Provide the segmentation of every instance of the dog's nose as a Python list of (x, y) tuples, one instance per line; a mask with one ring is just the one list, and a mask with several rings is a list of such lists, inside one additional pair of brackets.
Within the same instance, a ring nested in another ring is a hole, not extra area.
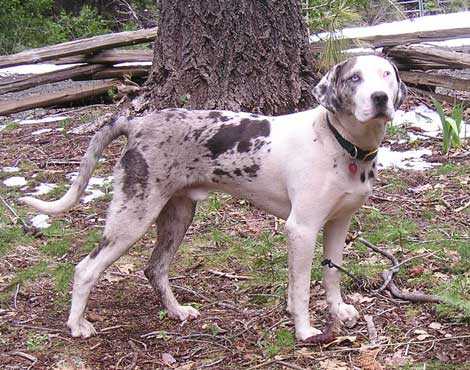
[(385, 92), (381, 91), (377, 91), (379, 92), (374, 92), (371, 96), (371, 98), (375, 106), (381, 107), (385, 106), (388, 100), (388, 96)]

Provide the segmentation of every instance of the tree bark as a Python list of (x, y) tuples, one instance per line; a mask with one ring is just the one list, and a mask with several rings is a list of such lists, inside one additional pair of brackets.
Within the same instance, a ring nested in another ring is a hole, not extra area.
[(238, 111), (259, 112), (272, 115), (282, 114), (310, 108), (315, 103), (311, 91), (316, 79), (314, 74), (313, 61), (309, 46), (307, 28), (301, 15), (300, 5), (297, 0), (195, 0), (190, 2), (183, 0), (161, 0), (158, 32), (154, 47), (154, 57), (152, 70), (146, 85), (144, 98), (149, 108), (184, 107), (191, 109), (224, 109)]

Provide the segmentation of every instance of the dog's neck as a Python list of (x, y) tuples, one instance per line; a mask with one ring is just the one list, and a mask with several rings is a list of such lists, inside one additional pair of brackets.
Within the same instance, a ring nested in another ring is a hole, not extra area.
[(386, 120), (382, 119), (375, 119), (365, 123), (358, 121), (355, 117), (348, 114), (327, 112), (331, 123), (342, 136), (353, 144), (362, 149), (367, 150), (373, 150), (379, 147), (385, 135), (385, 130)]

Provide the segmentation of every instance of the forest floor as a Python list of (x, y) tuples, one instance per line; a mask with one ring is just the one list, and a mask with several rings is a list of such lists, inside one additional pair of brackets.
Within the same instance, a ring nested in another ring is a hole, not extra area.
[[(41, 199), (57, 199), (70, 183), (66, 175), (76, 170), (92, 135), (71, 135), (70, 130), (103, 113), (105, 106), (79, 109), (36, 111), (35, 116), (60, 113), (69, 117), (57, 123), (21, 125), (13, 121), (2, 121), (0, 156), (0, 194), (3, 200), (17, 212), (19, 219), (0, 201), (0, 368), (5, 369), (203, 369), (421, 369), (470, 369), (470, 233), (469, 200), (470, 172), (469, 143), (445, 156), (441, 154), (441, 139), (400, 143), (400, 151), (425, 147), (433, 152), (426, 160), (440, 165), (426, 171), (382, 170), (370, 200), (354, 217), (351, 230), (378, 246), (389, 249), (403, 263), (396, 277), (396, 284), (405, 291), (419, 291), (439, 295), (445, 304), (414, 304), (393, 298), (387, 292), (373, 293), (381, 282), (380, 273), (390, 267), (387, 260), (356, 242), (346, 246), (344, 268), (368, 283), (360, 288), (349, 276), (343, 276), (342, 286), (346, 302), (354, 304), (361, 314), (358, 324), (352, 329), (343, 328), (339, 339), (328, 345), (313, 345), (294, 341), (292, 320), (286, 312), (287, 260), (283, 222), (250, 206), (247, 202), (217, 193), (199, 204), (195, 219), (172, 266), (172, 284), (178, 299), (199, 309), (202, 314), (198, 319), (182, 323), (170, 319), (142, 273), (158, 236), (154, 227), (124, 256), (107, 270), (91, 294), (87, 314), (99, 334), (89, 339), (72, 339), (66, 327), (74, 265), (90, 252), (100, 239), (111, 189), (107, 181), (98, 186), (103, 196), (77, 206), (67, 214), (49, 220), (51, 226), (33, 235), (24, 231), (20, 219), (29, 221), (35, 212), (17, 203), (17, 198), (43, 183), (58, 185)], [(325, 295), (321, 283), (321, 250), (318, 246), (312, 272), (310, 312), (314, 326), (323, 329), (327, 321)], [(107, 148), (94, 177), (108, 177), (122, 150), (124, 141), (118, 140)], [(364, 315), (371, 315), (378, 334), (377, 344), (371, 346)], [(385, 145), (391, 146), (406, 130), (388, 130)], [(3, 181), (15, 176), (24, 177), (26, 181), (22, 186), (5, 186)], [(2, 166), (17, 167), (17, 173), (10, 172)], [(53, 130), (36, 133), (45, 127)]]

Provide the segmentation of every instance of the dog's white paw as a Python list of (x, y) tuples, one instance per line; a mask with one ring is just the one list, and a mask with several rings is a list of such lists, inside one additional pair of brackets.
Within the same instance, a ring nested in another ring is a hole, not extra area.
[(94, 327), (90, 322), (83, 318), (80, 318), (78, 321), (74, 322), (68, 321), (66, 325), (70, 328), (72, 337), (77, 337), (88, 338), (91, 336), (96, 335), (96, 331)]
[(353, 305), (351, 305), (341, 302), (331, 307), (331, 313), (335, 316), (347, 327), (352, 327), (356, 325), (357, 320), (359, 317), (359, 313)]
[(168, 310), (168, 314), (170, 318), (181, 320), (179, 321), (184, 321), (197, 318), (199, 315), (200, 317), (200, 312), (196, 309), (191, 306), (186, 306), (180, 305), (176, 307), (175, 307), (170, 310)]
[(310, 326), (305, 328), (296, 330), (296, 338), (301, 341), (304, 341), (311, 337), (322, 333), (321, 331)]

